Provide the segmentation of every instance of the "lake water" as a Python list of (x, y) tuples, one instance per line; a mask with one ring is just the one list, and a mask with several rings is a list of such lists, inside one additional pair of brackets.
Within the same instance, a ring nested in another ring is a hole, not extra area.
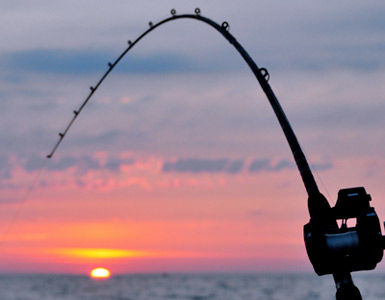
[[(106, 280), (95, 280), (86, 276), (66, 275), (0, 275), (0, 300), (7, 300), (152, 300), (254, 300), (258, 299), (263, 300), (310, 300), (314, 299), (330, 300), (335, 299), (335, 289), (333, 280), (331, 276), (318, 277), (313, 273), (307, 274), (162, 274), (124, 275), (114, 276)], [(354, 281), (361, 291), (364, 300), (370, 300), (385, 299), (385, 274), (353, 274)]]

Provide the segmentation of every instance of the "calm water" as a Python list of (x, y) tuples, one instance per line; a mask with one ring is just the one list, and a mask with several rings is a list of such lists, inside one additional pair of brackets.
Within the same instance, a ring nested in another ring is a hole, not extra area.
[[(253, 299), (268, 300), (294, 299), (299, 300), (325, 299), (330, 300), (335, 299), (335, 290), (332, 278), (328, 276), (318, 277), (312, 274), (167, 274), (133, 275), (116, 276), (106, 280), (94, 280), (84, 276), (60, 275), (0, 275), (0, 300), (7, 300), (151, 300), (249, 300)], [(354, 281), (360, 288), (364, 300), (369, 300), (385, 299), (385, 275), (372, 274), (368, 275), (355, 275)]]

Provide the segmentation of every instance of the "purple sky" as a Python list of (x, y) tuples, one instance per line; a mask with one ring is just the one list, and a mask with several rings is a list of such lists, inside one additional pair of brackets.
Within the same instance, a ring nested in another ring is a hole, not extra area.
[[(58, 137), (70, 120), (73, 110), (77, 109), (107, 68), (107, 63), (115, 60), (127, 46), (127, 41), (135, 39), (147, 28), (149, 21), (156, 22), (170, 15), (170, 9), (175, 8), (178, 13), (193, 13), (198, 6), (204, 15), (218, 22), (228, 21), (231, 32), (245, 48), (260, 67), (267, 67), (271, 76), (270, 83), (287, 114), (312, 165), (318, 174), (316, 178), (326, 196), (334, 200), (340, 187), (365, 186), (380, 217), (385, 218), (385, 207), (383, 178), (385, 174), (385, 84), (385, 7), (382, 1), (339, 1), (335, 3), (300, 1), (194, 1), (164, 1), (152, 4), (141, 1), (66, 1), (62, 3), (39, 1), (29, 2), (3, 0), (0, 5), (0, 61), (1, 161), (0, 180), (0, 202), (4, 207), (4, 227), (11, 223), (20, 202)], [(127, 176), (122, 166), (134, 168), (138, 175), (149, 164), (156, 166), (157, 174), (154, 185), (160, 186), (163, 176), (193, 176), (197, 182), (206, 182), (207, 176), (224, 176), (230, 181), (255, 180), (254, 196), (273, 194), (276, 199), (291, 193), (290, 199), (298, 196), (298, 203), (274, 216), (295, 219), (300, 225), (306, 222), (306, 196), (286, 142), (268, 102), (250, 71), (237, 52), (216, 32), (203, 23), (190, 20), (181, 20), (167, 24), (150, 34), (129, 53), (103, 84), (79, 117), (53, 159), (46, 164), (46, 176), (39, 181), (33, 197), (39, 198), (39, 189), (48, 186), (60, 186), (69, 175), (81, 188), (88, 185), (90, 172), (103, 172), (112, 177)], [(248, 212), (262, 211), (267, 215), (271, 206), (256, 206)], [(45, 218), (37, 209), (33, 218), (36, 223)], [(26, 210), (34, 202), (26, 199)], [(267, 179), (279, 182), (266, 186)], [(49, 176), (62, 171), (63, 177)], [(304, 208), (298, 216), (298, 207)], [(17, 219), (23, 221), (23, 212)]]

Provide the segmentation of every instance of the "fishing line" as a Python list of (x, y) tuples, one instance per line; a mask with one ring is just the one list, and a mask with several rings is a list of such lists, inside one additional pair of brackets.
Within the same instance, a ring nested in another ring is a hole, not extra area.
[(331, 196), (331, 195), (328, 190), (322, 179), (322, 178), (319, 173), (317, 169), (317, 168), (314, 167), (314, 163), (313, 165), (311, 159), (309, 159), (309, 164), (311, 165), (312, 169), (315, 173), (323, 189), (326, 193), (330, 202), (333, 204), (334, 207), (335, 203), (335, 202)]
[[(229, 31), (229, 24), (224, 21), (221, 25), (200, 15), (201, 11), (198, 7), (193, 14), (177, 15), (175, 9), (170, 10), (172, 16), (155, 24), (148, 22), (149, 28), (132, 42), (128, 40), (128, 47), (123, 52), (113, 63), (109, 62), (107, 70), (95, 86), (90, 86), (90, 93), (78, 109), (73, 111), (74, 115), (64, 131), (59, 133), (59, 139), (47, 157), (48, 159), (52, 157), (76, 119), (101, 84), (119, 62), (129, 51), (136, 44), (145, 36), (160, 25), (173, 20), (182, 19), (194, 19), (204, 22), (220, 32), (239, 53), (252, 71), (269, 101), (288, 142), (302, 180), (308, 195), (308, 208), (311, 221), (304, 226), (304, 235), (307, 252), (315, 270), (318, 275), (333, 274), (337, 289), (337, 299), (362, 299), (359, 291), (353, 283), (350, 273), (352, 271), (373, 269), (382, 258), (383, 252), (382, 241), (373, 240), (369, 243), (371, 248), (368, 254), (373, 253), (364, 257), (359, 256), (356, 260), (344, 257), (341, 265), (335, 263), (340, 261), (341, 257), (329, 251), (328, 247), (340, 249), (338, 242), (345, 247), (348, 239), (352, 241), (352, 235), (342, 237), (337, 234), (330, 241), (330, 245), (326, 245), (326, 250), (318, 245), (323, 245), (324, 241), (321, 230), (334, 230), (333, 232), (339, 229), (334, 213), (327, 200), (320, 192), (306, 157), (288, 120), (282, 108), (269, 83), (270, 76), (268, 70), (264, 68), (259, 68), (247, 52)], [(370, 199), (363, 188), (353, 188), (339, 191), (347, 194), (347, 198), (362, 194), (365, 205)], [(369, 233), (375, 238), (383, 236), (376, 233), (377, 229), (381, 233), (378, 218), (373, 221), (364, 221), (374, 225)], [(377, 217), (374, 212), (364, 215), (369, 218)], [(367, 247), (363, 244), (361, 253), (367, 254)], [(24, 200), (20, 205), (16, 217), (23, 206)], [(27, 194), (26, 199), (32, 189), (34, 183)], [(356, 295), (353, 298), (345, 295)], [(338, 296), (338, 292), (344, 297)]]
[[(366, 257), (359, 256), (356, 260), (350, 261), (350, 257), (344, 260), (343, 265), (335, 264), (342, 258), (333, 252), (333, 248), (345, 248), (355, 236), (342, 236), (334, 233), (339, 229), (334, 213), (327, 200), (320, 192), (307, 159), (287, 118), (269, 83), (270, 75), (266, 68), (259, 68), (244, 48), (229, 31), (230, 25), (225, 21), (220, 25), (210, 19), (200, 16), (201, 11), (198, 7), (193, 14), (177, 15), (175, 9), (171, 9), (171, 16), (155, 24), (151, 22), (148, 23), (149, 28), (145, 31), (133, 42), (128, 41), (128, 46), (113, 63), (109, 62), (107, 70), (95, 86), (91, 86), (89, 94), (77, 110), (73, 111), (74, 115), (63, 132), (59, 132), (59, 139), (47, 156), (48, 160), (52, 157), (77, 118), (101, 84), (120, 61), (142, 38), (159, 26), (170, 21), (180, 19), (193, 19), (204, 22), (218, 31), (240, 54), (256, 78), (267, 98), (283, 131), (290, 148), (308, 196), (308, 206), (310, 221), (304, 227), (304, 235), (307, 253), (317, 275), (332, 274), (337, 288), (337, 293), (344, 294), (345, 290), (359, 296), (353, 299), (362, 299), (359, 291), (354, 285), (350, 273), (352, 271), (373, 269), (382, 258), (383, 252), (383, 241), (379, 242), (376, 240), (370, 241), (371, 248)], [(18, 207), (2, 239), (1, 244), (17, 219), (27, 199), (30, 195), (46, 163), (45, 161), (42, 167), (35, 177), (30, 187)], [(374, 237), (382, 238), (378, 217), (374, 212), (364, 215), (368, 218), (376, 217), (374, 221), (364, 221), (370, 224), (375, 224), (367, 231)], [(353, 188), (342, 190), (342, 195), (347, 194), (347, 198), (363, 194), (364, 205), (371, 197), (367, 195), (364, 188)], [(330, 245), (325, 245), (326, 251), (318, 246), (325, 242), (321, 230), (334, 230)], [(362, 253), (366, 254), (367, 246), (359, 244), (359, 249), (363, 249)], [(351, 297), (343, 297), (343, 299), (351, 299)], [(379, 228), (380, 236), (376, 233)], [(332, 256), (333, 260), (327, 261)], [(337, 296), (337, 300), (342, 298)], [(320, 177), (316, 171), (317, 176)]]
[(5, 230), (0, 241), (0, 247), (2, 247), (10, 231), (17, 220), (28, 198), (29, 198), (44, 170), (48, 161), (49, 160), (45, 159), (44, 160), (41, 167), (40, 168), (37, 172), (32, 180), (32, 182), (27, 190), (24, 195), (19, 202), (19, 203), (13, 216)]
[[(331, 195), (328, 190), (322, 179), (322, 178), (319, 173), (317, 169), (314, 164), (313, 164), (311, 159), (308, 159), (309, 164), (311, 167), (311, 168), (315, 174), (321, 185), (326, 194), (327, 194), (328, 198), (333, 205), (334, 207), (335, 203), (335, 202), (331, 196)], [(304, 150), (306, 157), (310, 157), (306, 154), (308, 153)]]

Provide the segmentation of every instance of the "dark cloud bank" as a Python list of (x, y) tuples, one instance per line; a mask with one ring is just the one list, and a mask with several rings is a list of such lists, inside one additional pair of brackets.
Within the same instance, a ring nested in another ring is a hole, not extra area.
[[(220, 159), (190, 158), (179, 158), (176, 160), (168, 161), (164, 161), (162, 165), (162, 172), (167, 173), (191, 173), (196, 174), (205, 173), (216, 174), (220, 173), (229, 174), (238, 174), (245, 171), (251, 174), (263, 172), (279, 172), (285, 170), (296, 170), (294, 162), (284, 159), (256, 159), (250, 162), (240, 159), (233, 160), (224, 158)], [(77, 172), (84, 173), (89, 171), (106, 170), (112, 172), (119, 173), (122, 165), (134, 165), (137, 160), (134, 158), (122, 158), (115, 156), (108, 157), (103, 160), (90, 156), (72, 156), (68, 155), (57, 159), (51, 160), (46, 166), (47, 171), (64, 171), (75, 167)], [(4, 155), (0, 155), (0, 162), (3, 168), (0, 171), (0, 185), (9, 182), (13, 177), (13, 169), (20, 166), (29, 172), (39, 171), (43, 166), (41, 157), (37, 155), (31, 155), (27, 157), (20, 157), (16, 160)], [(313, 163), (311, 168), (318, 171), (331, 169), (334, 165), (330, 162), (324, 163)]]
[[(236, 174), (242, 172), (246, 166), (249, 173), (255, 173), (267, 171), (270, 172), (277, 172), (288, 169), (296, 169), (295, 162), (284, 159), (278, 160), (278, 161), (270, 159), (255, 159), (247, 166), (245, 160), (215, 159), (183, 158), (179, 158), (178, 160), (165, 162), (162, 169), (163, 172), (193, 173), (221, 173)], [(329, 163), (319, 163), (313, 164), (314, 169), (319, 170), (327, 170), (332, 168), (332, 163), (328, 162)]]
[(200, 173), (204, 172), (213, 173), (223, 172), (232, 174), (239, 173), (243, 169), (244, 163), (242, 160), (234, 160), (234, 161), (226, 159), (212, 159), (214, 160), (193, 158), (185, 159), (181, 158), (174, 162), (164, 162), (162, 170), (165, 172), (181, 172)]

